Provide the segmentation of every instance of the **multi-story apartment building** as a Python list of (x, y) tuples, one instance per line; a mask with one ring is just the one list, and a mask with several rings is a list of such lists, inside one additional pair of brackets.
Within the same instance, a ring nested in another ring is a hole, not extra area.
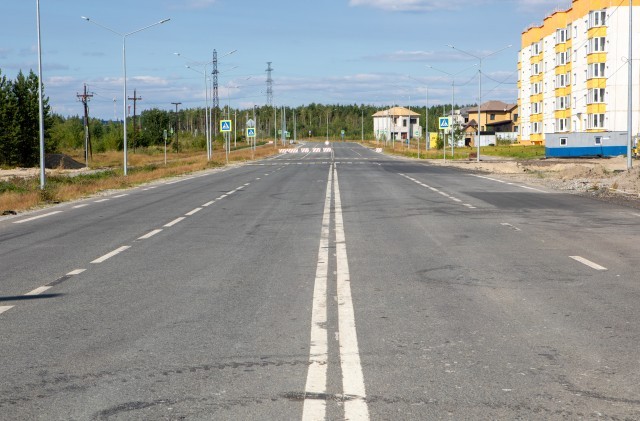
[(571, 9), (558, 11), (545, 18), (542, 25), (531, 27), (523, 32), (518, 65), (519, 80), (518, 85), (519, 94), (520, 128), (519, 142), (526, 144), (544, 144), (553, 141), (565, 145), (586, 145), (606, 139), (611, 144), (618, 142), (627, 131), (628, 92), (633, 92), (633, 107), (634, 113), (632, 134), (638, 133), (640, 94), (638, 89), (640, 82), (640, 61), (633, 64), (633, 87), (628, 87), (629, 15), (633, 10), (634, 27), (633, 32), (634, 61), (640, 57), (640, 0), (634, 0), (630, 8), (628, 0), (573, 0)]

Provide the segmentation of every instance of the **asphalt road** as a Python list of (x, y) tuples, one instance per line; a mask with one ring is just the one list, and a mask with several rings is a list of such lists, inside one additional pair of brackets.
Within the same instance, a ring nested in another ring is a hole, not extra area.
[(356, 144), (335, 143), (329, 152), (320, 145), (301, 145), (299, 151), (250, 164), (211, 171), (16, 216), (0, 218), (0, 419), (5, 420), (316, 420), (402, 420), (567, 419), (640, 420), (640, 283), (637, 271), (640, 215), (637, 210), (452, 169), (386, 156)]

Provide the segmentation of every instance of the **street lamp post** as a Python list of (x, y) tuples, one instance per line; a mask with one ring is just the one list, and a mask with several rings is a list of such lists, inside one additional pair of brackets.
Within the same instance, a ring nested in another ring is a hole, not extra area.
[[(469, 68), (464, 69), (456, 73), (451, 73), (434, 67), (430, 65), (425, 66), (437, 71), (451, 76), (452, 86), (452, 94), (451, 115), (450, 130), (451, 136), (450, 134), (451, 142), (452, 158), (453, 160), (454, 150), (455, 136), (453, 124), (454, 124), (454, 113), (455, 91), (455, 76), (469, 69)], [(477, 66), (475, 64), (469, 67)]]
[(175, 131), (176, 135), (176, 150), (179, 154), (179, 123), (178, 106), (182, 104), (181, 102), (171, 102), (171, 104), (175, 105), (176, 113), (176, 127)]
[(123, 148), (124, 160), (123, 164), (124, 168), (124, 175), (127, 176), (127, 85), (126, 62), (126, 38), (129, 36), (155, 26), (168, 22), (171, 18), (164, 19), (160, 21), (128, 33), (120, 33), (85, 16), (81, 16), (81, 18), (113, 33), (121, 37), (122, 37), (122, 50), (123, 72), (124, 79), (123, 88), (123, 117), (124, 127), (123, 131), (124, 135)]
[(481, 110), (482, 88), (481, 80), (482, 68), (482, 60), (490, 56), (494, 55), (507, 49), (513, 46), (510, 44), (500, 49), (490, 53), (483, 56), (477, 56), (466, 51), (460, 49), (452, 45), (447, 44), (447, 46), (453, 49), (469, 56), (475, 58), (479, 61), (478, 77), (479, 81), (478, 108), (477, 137), (476, 141), (477, 145), (477, 162), (480, 162), (480, 153), (481, 117)]
[(36, 4), (38, 49), (38, 90), (39, 112), (39, 142), (40, 174), (40, 188), (42, 191), (45, 187), (45, 153), (44, 130), (44, 111), (42, 85), (42, 69), (41, 40), (40, 17), (40, 2), (37, 0)]

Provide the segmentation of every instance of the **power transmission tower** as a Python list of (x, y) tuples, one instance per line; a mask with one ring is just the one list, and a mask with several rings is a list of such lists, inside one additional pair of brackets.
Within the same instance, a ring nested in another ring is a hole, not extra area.
[(270, 66), (272, 62), (267, 62), (268, 66), (266, 70), (267, 74), (267, 103), (266, 105), (270, 107), (273, 105), (273, 80), (271, 74), (274, 69)]
[(85, 82), (84, 87), (84, 94), (77, 94), (77, 96), (83, 104), (84, 110), (84, 119), (85, 141), (85, 151), (84, 149), (86, 167), (88, 167), (89, 156), (92, 155), (92, 151), (90, 139), (89, 124), (89, 118), (88, 101), (94, 95), (87, 92), (87, 86)]
[(212, 69), (212, 107), (214, 111), (214, 119), (213, 123), (215, 131), (215, 135), (217, 138), (218, 130), (218, 125), (217, 120), (219, 105), (218, 82), (218, 65), (217, 52), (214, 48), (213, 52)]
[(132, 100), (134, 104), (133, 109), (133, 123), (132, 142), (135, 153), (136, 143), (136, 130), (137, 132), (136, 118), (137, 114), (136, 113), (136, 104), (138, 100), (142, 100), (142, 98), (141, 97), (137, 97), (136, 89), (134, 89), (134, 94), (133, 98), (129, 97), (128, 96), (128, 100)]

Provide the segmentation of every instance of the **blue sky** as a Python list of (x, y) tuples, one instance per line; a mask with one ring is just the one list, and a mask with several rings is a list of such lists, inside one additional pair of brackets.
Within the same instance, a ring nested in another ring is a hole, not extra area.
[[(85, 16), (120, 33), (128, 33), (167, 18), (171, 21), (126, 37), (128, 97), (137, 89), (139, 109), (157, 108), (172, 109), (171, 102), (182, 102), (182, 107), (204, 106), (204, 76), (184, 66), (191, 64), (202, 72), (204, 62), (211, 60), (213, 48), (221, 56), (232, 50), (236, 52), (219, 60), (219, 103), (240, 107), (266, 104), (266, 62), (273, 62), (274, 104), (293, 106), (315, 102), (323, 104), (424, 105), (428, 85), (430, 105), (452, 102), (451, 77), (443, 72), (456, 74), (455, 102), (461, 104), (474, 103), (478, 96), (477, 61), (446, 46), (450, 44), (477, 56), (483, 56), (511, 44), (510, 48), (483, 60), (483, 100), (494, 99), (516, 102), (517, 59), (521, 32), (532, 24), (540, 24), (548, 13), (570, 7), (570, 0), (329, 0), (317, 1), (273, 0), (121, 0), (99, 1), (75, 0), (40, 0), (43, 72), (46, 93), (55, 112), (65, 116), (82, 114), (82, 107), (76, 96), (86, 83), (94, 96), (90, 102), (91, 116), (108, 119), (122, 116), (122, 37), (80, 18)], [(19, 70), (37, 72), (36, 0), (3, 1), (0, 29), (0, 70), (13, 79)]]

